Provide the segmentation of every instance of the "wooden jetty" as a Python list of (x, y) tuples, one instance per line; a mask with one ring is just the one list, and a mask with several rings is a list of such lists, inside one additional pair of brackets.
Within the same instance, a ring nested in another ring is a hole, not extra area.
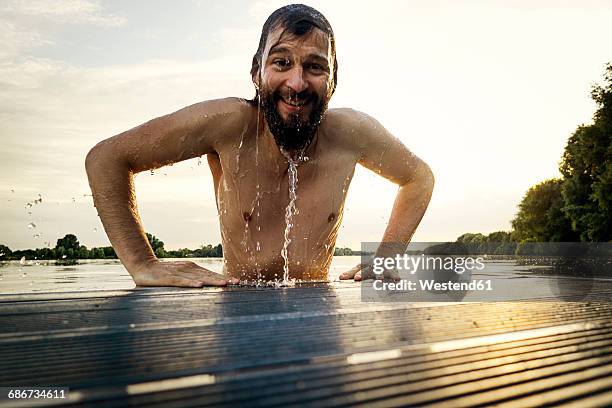
[[(509, 302), (464, 303), (362, 303), (359, 283), (337, 282), (326, 284), (303, 284), (290, 288), (239, 287), (191, 289), (169, 288), (0, 295), (0, 386), (69, 386), (69, 399), (38, 401), (43, 405), (112, 407), (297, 406), (301, 407), (348, 406), (380, 407), (401, 406), (544, 406), (553, 405), (583, 407), (612, 405), (612, 281), (598, 281), (588, 298), (565, 301), (557, 299), (531, 299)], [(0, 400), (0, 406), (30, 406), (33, 401)]]

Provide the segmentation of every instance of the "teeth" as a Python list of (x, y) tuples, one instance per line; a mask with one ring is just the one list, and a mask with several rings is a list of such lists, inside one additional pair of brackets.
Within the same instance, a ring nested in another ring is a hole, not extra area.
[(286, 103), (292, 106), (300, 107), (304, 105), (305, 103), (305, 101), (298, 102), (294, 102), (285, 100), (282, 100)]

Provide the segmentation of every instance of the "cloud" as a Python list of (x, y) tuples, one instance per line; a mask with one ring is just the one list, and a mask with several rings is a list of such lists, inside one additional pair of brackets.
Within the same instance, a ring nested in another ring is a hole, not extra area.
[(28, 52), (33, 49), (55, 44), (55, 38), (59, 29), (63, 26), (70, 24), (81, 24), (108, 27), (116, 27), (125, 24), (127, 20), (123, 17), (105, 13), (101, 6), (98, 2), (87, 0), (35, 0), (29, 1), (9, 0), (0, 4), (0, 45), (0, 63), (27, 58)]
[(3, 40), (0, 46), (0, 61), (8, 59), (18, 55), (24, 50), (35, 47), (51, 44), (53, 42), (42, 35), (42, 34), (35, 30), (29, 29), (11, 21), (0, 19), (0, 36)]
[(116, 16), (105, 12), (99, 2), (88, 0), (7, 0), (0, 8), (1, 11), (12, 17), (31, 18), (44, 19), (59, 23), (81, 24), (81, 23), (112, 27), (122, 25), (126, 23), (126, 19), (120, 16)]

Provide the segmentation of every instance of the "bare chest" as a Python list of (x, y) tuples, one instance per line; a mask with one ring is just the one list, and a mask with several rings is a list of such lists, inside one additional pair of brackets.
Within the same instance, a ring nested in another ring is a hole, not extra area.
[(259, 232), (268, 235), (278, 235), (283, 233), (288, 222), (292, 223), (294, 234), (305, 234), (313, 230), (325, 229), (330, 225), (334, 225), (341, 215), (344, 202), (356, 163), (350, 159), (324, 154), (310, 157), (293, 165), (289, 163), (271, 159), (261, 152), (243, 151), (239, 153), (234, 155), (220, 156), (219, 161), (221, 171), (215, 179), (217, 204), (221, 223), (227, 228), (234, 230), (240, 230), (249, 224)]

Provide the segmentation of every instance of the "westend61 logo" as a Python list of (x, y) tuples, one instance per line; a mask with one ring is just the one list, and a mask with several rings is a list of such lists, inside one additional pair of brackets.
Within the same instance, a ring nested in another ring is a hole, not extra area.
[(367, 302), (394, 302), (505, 301), (533, 300), (542, 301), (558, 300), (577, 301), (589, 299), (600, 299), (604, 292), (612, 289), (612, 243), (536, 243), (490, 242), (469, 244), (453, 242), (439, 243), (410, 243), (407, 248), (404, 244), (394, 243), (362, 242), (361, 255), (361, 299)]

